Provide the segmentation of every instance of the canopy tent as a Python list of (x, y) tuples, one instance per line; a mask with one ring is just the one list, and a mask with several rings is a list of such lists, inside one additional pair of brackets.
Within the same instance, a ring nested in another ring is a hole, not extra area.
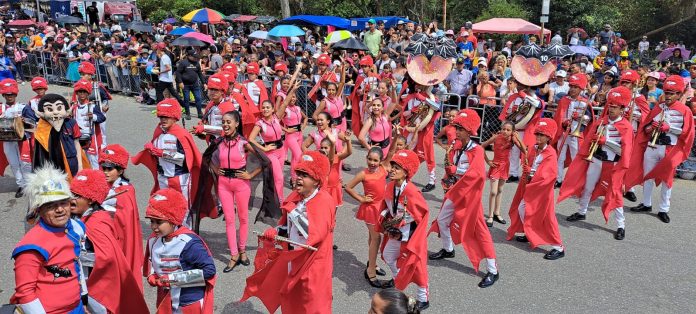
[(133, 10), (134, 6), (129, 3), (125, 3), (109, 2), (104, 4), (104, 14), (112, 14), (129, 15), (133, 13)]
[(308, 24), (320, 26), (332, 26), (336, 28), (343, 29), (349, 29), (350, 25), (350, 20), (344, 18), (332, 16), (326, 16), (304, 15), (299, 15), (295, 16), (292, 16), (282, 20), (279, 24)]
[(248, 22), (252, 21), (257, 18), (257, 16), (251, 15), (240, 15), (232, 19), (232, 21), (237, 22)]
[(253, 22), (261, 24), (269, 24), (275, 22), (277, 19), (275, 17), (271, 16), (257, 16), (254, 20), (250, 21)]
[(369, 19), (375, 19), (376, 23), (381, 21), (384, 22), (386, 28), (395, 27), (399, 21), (403, 21), (404, 23), (413, 22), (409, 20), (409, 19), (397, 16), (379, 16), (375, 17), (368, 17), (350, 18), (350, 26), (347, 30), (354, 31), (359, 30), (363, 30), (367, 28), (367, 23)]
[[(477, 23), (473, 24), (472, 29), (473, 33), (485, 33), (508, 34), (520, 34), (539, 35), (541, 31), (541, 27), (520, 18), (493, 18)], [(547, 29), (544, 29), (544, 37), (551, 37), (551, 31)]]

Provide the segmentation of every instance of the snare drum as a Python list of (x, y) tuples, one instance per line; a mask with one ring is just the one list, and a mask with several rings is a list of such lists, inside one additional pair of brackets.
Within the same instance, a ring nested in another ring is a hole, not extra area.
[(19, 141), (23, 140), (24, 136), (24, 124), (21, 117), (7, 118), (0, 117), (0, 141)]

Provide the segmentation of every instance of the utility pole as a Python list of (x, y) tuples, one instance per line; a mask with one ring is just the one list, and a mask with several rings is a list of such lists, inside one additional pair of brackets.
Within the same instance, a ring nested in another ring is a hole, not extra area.
[(443, 10), (442, 25), (442, 29), (446, 29), (446, 25), (447, 7), (447, 0), (443, 0)]
[(543, 0), (542, 5), (542, 10), (540, 19), (541, 27), (540, 40), (541, 46), (545, 46), (544, 29), (544, 24), (548, 22), (548, 17), (550, 9), (550, 0)]

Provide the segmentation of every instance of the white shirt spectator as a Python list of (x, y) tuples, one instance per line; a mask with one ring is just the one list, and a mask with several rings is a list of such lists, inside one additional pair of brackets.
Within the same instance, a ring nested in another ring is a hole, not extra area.
[[(160, 68), (159, 81), (166, 82), (173, 82), (172, 75), (172, 64), (171, 60), (165, 52), (160, 59)], [(165, 71), (167, 65), (169, 65), (169, 71)]]
[(555, 45), (554, 44), (558, 45), (562, 45), (562, 38), (560, 34), (558, 33), (551, 38), (551, 45)]
[(118, 31), (119, 32), (123, 31), (122, 30), (121, 26), (117, 23), (115, 23), (111, 26), (110, 31), (113, 33)]
[(378, 61), (374, 64), (378, 67), (378, 72), (381, 73), (386, 65), (390, 65), (392, 70), (396, 68), (396, 63), (390, 58), (386, 60), (381, 59), (377, 60)]
[(450, 89), (450, 93), (461, 95), (467, 95), (469, 91), (471, 85), (471, 81), (473, 77), (473, 73), (465, 68), (461, 72), (457, 68), (453, 69), (445, 80), (449, 82)]
[(562, 85), (560, 85), (555, 81), (551, 83), (550, 82), (549, 88), (552, 92), (553, 90), (554, 100), (552, 101), (557, 102), (562, 96), (567, 95), (567, 94), (569, 90), (569, 87), (568, 83), (564, 81)]
[(638, 45), (639, 49), (639, 52), (643, 52), (648, 50), (649, 48), (649, 41), (645, 40), (641, 40)]

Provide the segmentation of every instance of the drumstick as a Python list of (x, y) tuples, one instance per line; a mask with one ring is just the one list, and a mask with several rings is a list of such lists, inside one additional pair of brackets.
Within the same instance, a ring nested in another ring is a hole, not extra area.
[[(296, 246), (300, 247), (314, 251), (318, 251), (318, 249), (314, 247), (304, 244), (299, 243), (291, 240), (285, 237), (280, 236), (276, 235), (274, 238), (274, 240), (288, 243), (294, 246)], [(256, 231), (252, 232), (259, 237), (263, 237), (263, 234), (260, 233)]]

